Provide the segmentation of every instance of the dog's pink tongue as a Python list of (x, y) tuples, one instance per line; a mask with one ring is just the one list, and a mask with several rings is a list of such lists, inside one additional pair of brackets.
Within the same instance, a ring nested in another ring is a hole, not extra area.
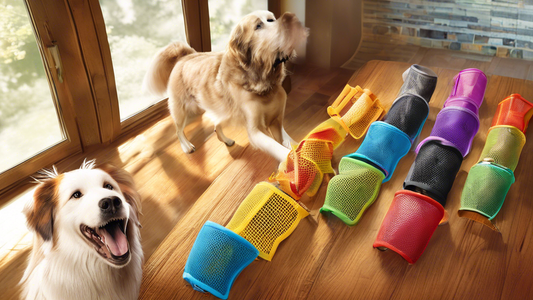
[(119, 226), (107, 226), (105, 230), (101, 230), (105, 238), (105, 243), (110, 251), (114, 256), (121, 256), (127, 253), (128, 249), (128, 244), (127, 239), (124, 233), (120, 230)]

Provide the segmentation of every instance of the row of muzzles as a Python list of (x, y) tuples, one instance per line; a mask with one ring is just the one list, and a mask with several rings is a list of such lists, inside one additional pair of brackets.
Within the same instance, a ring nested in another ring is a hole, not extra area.
[[(329, 181), (324, 204), (320, 212), (334, 215), (350, 226), (357, 224), (366, 210), (378, 197), (382, 184), (390, 180), (399, 161), (412, 149), (417, 153), (403, 185), (404, 189), (397, 192), (383, 221), (373, 246), (381, 250), (391, 249), (411, 263), (415, 263), (422, 254), (438, 225), (447, 222), (446, 199), (465, 156), (469, 153), (474, 138), (480, 126), (479, 109), (483, 101), (487, 80), (484, 73), (476, 69), (464, 69), (455, 77), (452, 92), (437, 116), (430, 136), (419, 143), (415, 143), (429, 114), (429, 103), (437, 83), (437, 75), (429, 68), (414, 64), (403, 73), (404, 82), (396, 99), (382, 121), (385, 111), (378, 98), (369, 90), (347, 85), (328, 110), (330, 118), (316, 127), (296, 146), (268, 181), (258, 183), (243, 201), (226, 227), (207, 221), (200, 231), (188, 257), (183, 277), (195, 289), (226, 300), (235, 279), (257, 257), (270, 261), (274, 255), (279, 244), (292, 233), (302, 218), (310, 214), (299, 201), (303, 195), (315, 196), (326, 174), (335, 174), (331, 164), (333, 153), (349, 133), (356, 140), (367, 134), (357, 151), (342, 158), (339, 164), (339, 173)], [(513, 94), (499, 104), (482, 153), (477, 164), (471, 168), (462, 193), (459, 215), (482, 223), (497, 230), (491, 221), (498, 212), (514, 179), (514, 173), (525, 139), (525, 132), (533, 111), (533, 105), (517, 94)]]

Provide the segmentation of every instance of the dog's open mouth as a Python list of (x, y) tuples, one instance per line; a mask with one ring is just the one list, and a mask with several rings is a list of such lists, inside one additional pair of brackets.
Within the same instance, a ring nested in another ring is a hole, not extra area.
[(103, 257), (113, 264), (119, 266), (126, 264), (129, 260), (130, 253), (129, 249), (129, 245), (126, 234), (127, 219), (111, 219), (107, 223), (95, 228), (84, 225), (80, 225), (80, 229), (82, 233), (94, 246), (96, 251)]
[(284, 53), (278, 52), (278, 55), (277, 53), (275, 61), (273, 65), (274, 68), (283, 63), (287, 61), (291, 58), (289, 55), (285, 55)]

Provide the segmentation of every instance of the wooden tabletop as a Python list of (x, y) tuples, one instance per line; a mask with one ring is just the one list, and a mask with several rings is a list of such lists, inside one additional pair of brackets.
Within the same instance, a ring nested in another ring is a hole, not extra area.
[[(533, 100), (533, 82), (490, 75), (484, 101), (479, 112), (481, 124), (470, 153), (465, 159), (449, 194), (445, 209), (450, 213), (449, 223), (438, 227), (423, 255), (414, 265), (410, 265), (393, 251), (382, 252), (372, 248), (378, 230), (396, 191), (400, 189), (415, 156), (413, 151), (406, 155), (399, 163), (391, 180), (383, 184), (378, 199), (367, 211), (357, 226), (349, 227), (333, 216), (318, 213), (324, 201), (327, 184), (327, 179), (315, 197), (301, 200), (311, 211), (309, 216), (302, 220), (296, 229), (279, 247), (271, 262), (259, 259), (253, 262), (236, 278), (228, 299), (485, 299), (533, 299), (533, 141), (525, 144), (515, 173), (516, 181), (512, 186), (501, 210), (494, 220), (502, 233), (497, 233), (482, 225), (457, 216), (461, 193), (469, 168), (476, 163), (482, 149), (498, 103), (512, 93), (518, 93), (528, 100)], [(200, 229), (207, 220), (226, 226), (241, 202), (258, 182), (267, 180), (274, 168), (271, 160), (265, 160), (262, 153), (246, 148), (218, 177), (176, 225), (145, 264), (140, 299), (182, 299), (217, 298), (193, 290), (181, 277), (189, 253)], [(402, 84), (402, 74), (410, 65), (406, 63), (371, 61), (352, 76), (348, 83), (352, 86), (358, 85), (375, 93), (388, 111)], [(288, 132), (295, 138), (302, 138), (306, 133), (328, 117), (326, 110), (327, 104), (334, 101), (336, 94), (327, 102), (308, 103), (285, 117), (285, 122), (295, 129)], [(454, 77), (459, 71), (440, 68), (432, 68), (438, 75), (438, 84), (430, 103), (430, 114), (421, 133), (421, 140), (429, 135), (437, 114), (450, 93)], [(362, 140), (357, 141), (350, 137), (334, 153), (333, 167), (336, 168), (341, 157), (357, 150)], [(525, 135), (528, 140), (533, 140), (533, 128)]]

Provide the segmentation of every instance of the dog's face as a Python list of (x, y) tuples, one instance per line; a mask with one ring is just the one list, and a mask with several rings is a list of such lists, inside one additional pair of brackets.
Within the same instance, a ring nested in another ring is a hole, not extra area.
[(83, 167), (77, 170), (61, 174), (55, 174), (41, 183), (34, 193), (33, 205), (27, 209), (26, 213), (29, 225), (43, 240), (52, 242), (54, 246), (66, 248), (70, 251), (87, 251), (92, 255), (96, 255), (110, 265), (114, 267), (124, 267), (130, 260), (130, 240), (128, 234), (133, 235), (133, 226), (137, 226), (137, 211), (139, 197), (133, 186), (133, 181), (127, 172), (110, 166), (103, 166), (95, 169), (91, 162), (90, 167)]
[(281, 72), (280, 64), (296, 55), (294, 49), (306, 40), (308, 32), (295, 15), (291, 13), (284, 13), (277, 21), (275, 17), (271, 12), (265, 11), (256, 11), (244, 17), (232, 31), (227, 53), (234, 57), (245, 70), (257, 73), (257, 80), (264, 80), (270, 73), (275, 73), (276, 69)]

